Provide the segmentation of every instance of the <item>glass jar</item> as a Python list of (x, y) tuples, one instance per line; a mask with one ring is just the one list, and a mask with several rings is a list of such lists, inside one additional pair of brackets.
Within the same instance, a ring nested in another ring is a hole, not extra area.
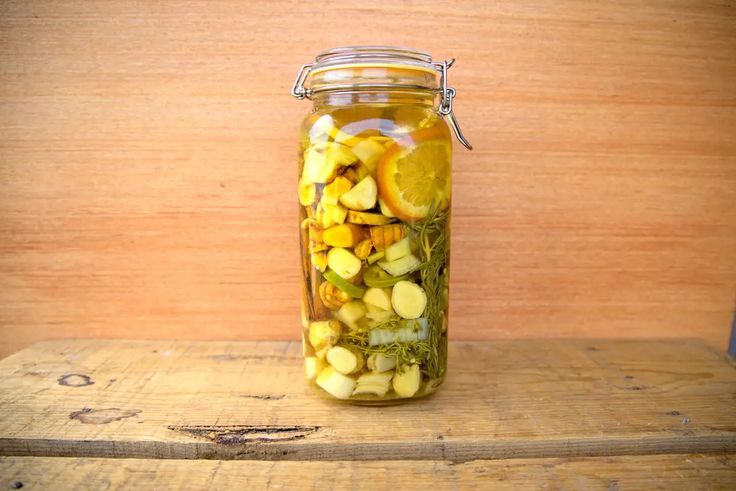
[(292, 96), (311, 99), (314, 107), (302, 123), (299, 139), (298, 192), (302, 266), (302, 321), (306, 372), (310, 385), (323, 396), (365, 404), (380, 404), (432, 394), (443, 381), (446, 369), (447, 349), (452, 142), (446, 118), (460, 141), (469, 148), (451, 112), (455, 90), (447, 85), (447, 71), (453, 61), (433, 62), (428, 54), (405, 48), (370, 46), (332, 49), (319, 54), (313, 64), (303, 65), (292, 88)]

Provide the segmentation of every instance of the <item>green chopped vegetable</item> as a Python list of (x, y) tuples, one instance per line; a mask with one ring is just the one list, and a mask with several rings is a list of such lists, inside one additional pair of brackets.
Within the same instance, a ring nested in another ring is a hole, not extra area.
[(342, 291), (354, 298), (362, 298), (365, 292), (365, 289), (359, 286), (353, 284), (343, 278), (332, 270), (327, 270), (322, 274), (326, 280)]
[(369, 264), (373, 264), (384, 257), (385, 253), (384, 251), (379, 251), (375, 253), (368, 256), (367, 261)]
[(373, 265), (365, 270), (363, 278), (364, 283), (369, 287), (384, 288), (391, 287), (399, 281), (407, 279), (409, 275), (398, 276), (394, 277), (387, 273), (377, 266)]

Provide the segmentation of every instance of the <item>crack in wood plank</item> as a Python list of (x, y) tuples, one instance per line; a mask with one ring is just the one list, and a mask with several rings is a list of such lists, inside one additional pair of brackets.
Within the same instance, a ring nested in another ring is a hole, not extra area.
[(263, 400), (269, 401), (267, 400), (280, 400), (285, 398), (285, 394), (246, 394), (239, 397), (254, 399)]
[(205, 438), (216, 443), (227, 445), (236, 445), (259, 442), (261, 443), (291, 441), (304, 438), (320, 430), (320, 426), (304, 426), (300, 425), (288, 426), (218, 425), (202, 425), (188, 426), (170, 425), (167, 429), (197, 437)]

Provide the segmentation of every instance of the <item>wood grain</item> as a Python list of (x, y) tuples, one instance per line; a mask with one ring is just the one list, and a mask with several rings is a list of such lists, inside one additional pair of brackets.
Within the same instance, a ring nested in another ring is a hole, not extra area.
[(414, 490), (439, 489), (475, 489), (479, 486), (491, 486), (495, 489), (596, 490), (634, 489), (667, 490), (731, 490), (736, 479), (736, 458), (732, 455), (700, 455), (696, 454), (566, 459), (512, 459), (500, 461), (476, 461), (460, 464), (433, 461), (323, 462), (261, 462), (255, 461), (99, 459), (19, 457), (0, 457), (0, 484), (18, 482), (31, 489), (83, 490), (92, 489), (175, 489), (180, 490), (231, 489), (236, 482), (239, 488), (306, 490), (343, 489), (367, 490), (390, 489)]
[(477, 150), (456, 152), (453, 228), (452, 335), (455, 339), (527, 337), (697, 337), (725, 349), (736, 287), (736, 11), (730, 3), (677, 0), (589, 2), (584, 0), (536, 1), (339, 2), (233, 1), (23, 1), (0, 2), (0, 356), (45, 337), (82, 337), (216, 339), (295, 339), (299, 334), (294, 152), (296, 129), (309, 104), (292, 100), (287, 91), (298, 66), (323, 49), (338, 45), (379, 43), (418, 46), (439, 57), (457, 57), (451, 80), (458, 89), (455, 111)]
[(441, 460), (464, 462), (478, 459), (529, 458), (736, 452), (736, 369), (726, 356), (701, 343), (680, 341), (507, 341), (451, 344), (447, 384), (435, 396), (400, 406), (369, 408), (335, 403), (310, 393), (304, 381), (300, 343), (279, 342), (79, 341), (43, 342), (0, 362), (0, 455), (140, 458), (288, 460)]

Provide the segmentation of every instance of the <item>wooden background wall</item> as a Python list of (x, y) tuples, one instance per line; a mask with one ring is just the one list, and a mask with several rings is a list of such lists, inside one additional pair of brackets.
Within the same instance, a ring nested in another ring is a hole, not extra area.
[(298, 67), (320, 50), (337, 45), (381, 43), (415, 46), (458, 61), (450, 74), (457, 89), (456, 112), (476, 151), (456, 150), (451, 332), (454, 339), (557, 336), (696, 336), (725, 349), (736, 291), (736, 8), (732, 2), (673, 1), (331, 1), (41, 1), (22, 0), (0, 2), (0, 355), (42, 338), (74, 336), (221, 339), (298, 337), (297, 231), (294, 199), (296, 129), (309, 104), (289, 97), (289, 86)]

